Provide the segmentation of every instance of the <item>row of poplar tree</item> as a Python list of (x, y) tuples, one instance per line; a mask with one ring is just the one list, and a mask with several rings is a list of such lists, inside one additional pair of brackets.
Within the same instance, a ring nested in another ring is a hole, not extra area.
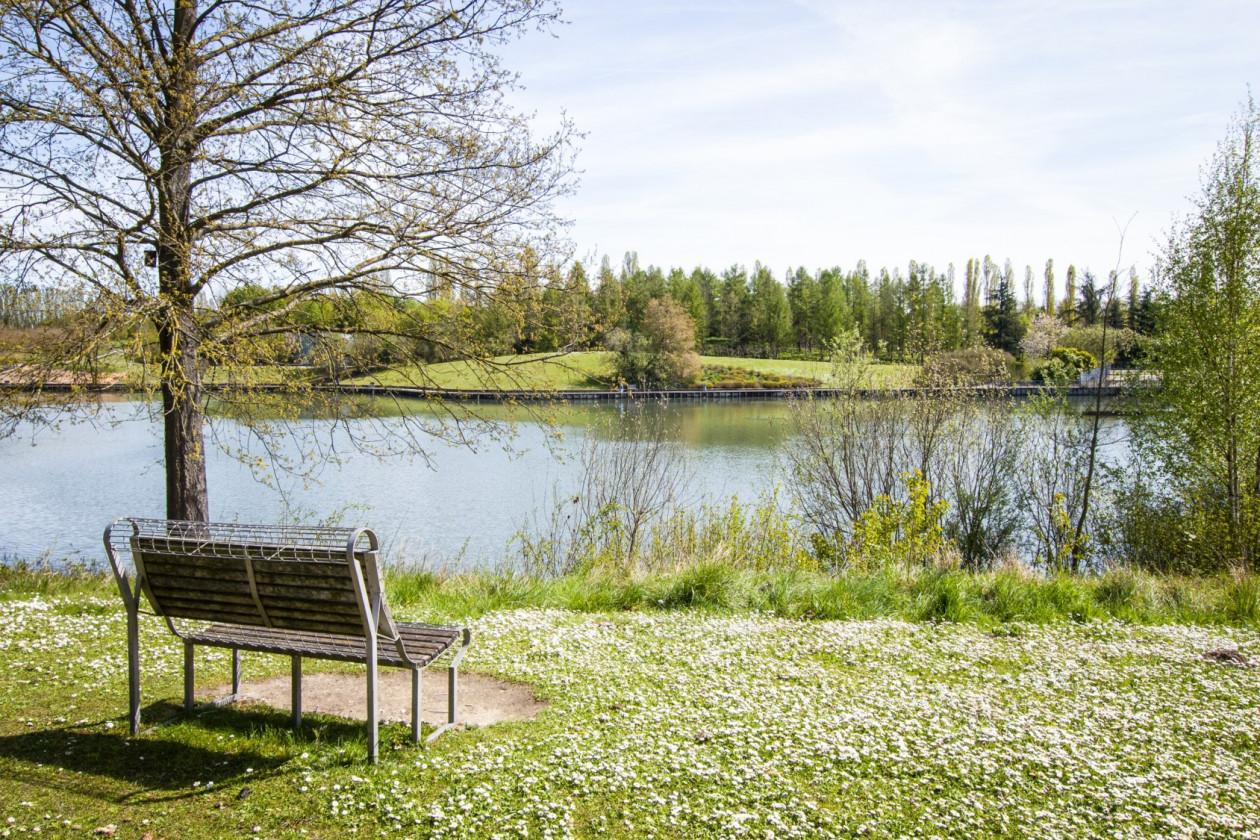
[(863, 260), (850, 272), (837, 267), (810, 272), (804, 268), (791, 269), (781, 282), (769, 268), (757, 262), (751, 272), (739, 264), (723, 270), (644, 267), (631, 251), (616, 270), (606, 256), (592, 278), (581, 263), (574, 264), (565, 276), (538, 288), (538, 317), (524, 318), (520, 330), (498, 336), (483, 334), (502, 352), (538, 352), (603, 346), (613, 330), (639, 331), (650, 300), (672, 298), (694, 321), (698, 348), (708, 355), (822, 358), (836, 336), (855, 328), (868, 349), (886, 360), (919, 362), (932, 353), (986, 344), (1019, 356), (1019, 345), (1030, 322), (1039, 313), (1052, 313), (1069, 326), (1092, 326), (1106, 321), (1109, 326), (1149, 335), (1155, 328), (1153, 293), (1132, 268), (1124, 278), (1112, 272), (1106, 278), (1068, 266), (1060, 297), (1053, 259), (1037, 277), (1029, 266), (1019, 280), (1009, 259), (1001, 267), (989, 257), (968, 260), (961, 279), (952, 264), (943, 272), (925, 263), (911, 262), (904, 274), (899, 268), (870, 271)]

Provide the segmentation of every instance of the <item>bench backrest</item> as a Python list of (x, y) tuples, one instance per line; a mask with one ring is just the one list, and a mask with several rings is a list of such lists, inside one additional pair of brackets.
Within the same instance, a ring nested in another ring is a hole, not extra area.
[(154, 612), (167, 617), (363, 637), (366, 632), (364, 605), (381, 603), (376, 536), (366, 529), (293, 528), (132, 519), (128, 543), (140, 587)]

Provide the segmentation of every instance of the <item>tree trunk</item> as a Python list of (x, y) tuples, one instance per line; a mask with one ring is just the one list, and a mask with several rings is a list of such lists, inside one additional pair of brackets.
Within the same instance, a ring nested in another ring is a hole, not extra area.
[(199, 360), (197, 356), (192, 307), (190, 299), (186, 308), (173, 305), (158, 329), (162, 363), (161, 384), (164, 418), (164, 452), (166, 483), (166, 516), (171, 519), (206, 521), (208, 517), (208, 500)]
[(170, 65), (166, 91), (158, 193), (159, 233), (157, 248), (160, 298), (165, 305), (157, 323), (161, 360), (161, 383), (164, 417), (164, 449), (168, 519), (208, 520), (208, 498), (201, 398), (200, 333), (195, 317), (196, 290), (190, 273), (194, 239), (190, 222), (192, 162), (195, 155), (195, 112), (196, 65), (192, 44), (197, 12), (195, 0), (176, 0), (174, 11)]

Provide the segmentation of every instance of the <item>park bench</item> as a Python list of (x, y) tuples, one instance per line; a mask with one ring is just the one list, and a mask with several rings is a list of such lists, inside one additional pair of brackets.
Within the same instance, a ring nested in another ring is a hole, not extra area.
[[(465, 627), (394, 621), (385, 599), (378, 558), (379, 540), (370, 529), (226, 524), (122, 517), (109, 525), (103, 539), (127, 613), (130, 725), (133, 736), (140, 730), (139, 645), (138, 618), (143, 602), (184, 642), (184, 706), (193, 710), (195, 645), (232, 649), (232, 693), (209, 704), (215, 706), (235, 701), (240, 693), (240, 650), (291, 656), (292, 721), (295, 728), (301, 727), (301, 670), (303, 657), (366, 664), (369, 759), (375, 764), (378, 753), (378, 665), (412, 670), (412, 738), (418, 742), (421, 734), (420, 673), (449, 650), (457, 648), (448, 664), (448, 719), (429, 740), (457, 723), (457, 669), (470, 643), (472, 633)], [(123, 557), (130, 557), (131, 572)]]

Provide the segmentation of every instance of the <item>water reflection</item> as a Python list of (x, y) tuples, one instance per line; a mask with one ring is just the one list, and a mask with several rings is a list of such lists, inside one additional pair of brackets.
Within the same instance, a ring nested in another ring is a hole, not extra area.
[[(549, 424), (563, 431), (590, 430), (601, 437), (621, 435), (625, 425), (618, 420), (637, 411), (650, 415), (660, 415), (661, 422), (648, 422), (647, 427), (661, 430), (668, 440), (698, 447), (733, 446), (773, 449), (787, 435), (790, 406), (783, 400), (675, 401), (670, 403), (622, 401), (556, 403), (538, 402), (505, 403), (496, 401), (435, 403), (417, 399), (359, 396), (304, 409), (294, 419), (309, 420), (422, 417), (437, 421), (474, 419), (478, 422), (502, 424)], [(232, 417), (233, 413), (213, 404), (210, 410)], [(251, 412), (254, 416), (268, 416), (254, 406)], [(270, 416), (279, 419), (284, 415), (274, 410)]]
[[(366, 524), (379, 532), (390, 554), (421, 563), (465, 565), (502, 559), (513, 533), (550, 499), (552, 487), (572, 482), (576, 452), (587, 435), (617, 436), (630, 403), (513, 407), (491, 402), (474, 405), (476, 419), (504, 430), (514, 421), (515, 435), (506, 446), (484, 443), (475, 449), (426, 437), (427, 459), (395, 456), (379, 459), (355, 453), (355, 440), (381, 440), (402, 433), (404, 412), (436, 424), (450, 417), (444, 409), (421, 401), (372, 400), (337, 413), (341, 419), (302, 417), (280, 423), (286, 434), (273, 443), (278, 458), (300, 458), (299, 439), (327, 455), (313, 481), (277, 475), (272, 486), (263, 485), (242, 461), (216, 447), (208, 455), (211, 518), (223, 521), (319, 521), (340, 512), (344, 522)], [(42, 556), (102, 561), (100, 533), (117, 516), (163, 516), (165, 509), (160, 417), (151, 405), (113, 401), (101, 406), (99, 422), (64, 426), (56, 430), (25, 427), (0, 443), (0, 557), (32, 559)], [(643, 411), (660, 416), (666, 437), (687, 445), (697, 499), (754, 498), (774, 484), (775, 449), (787, 433), (785, 404), (760, 401), (746, 403), (645, 405)], [(270, 453), (245, 427), (217, 411), (214, 439), (224, 446), (265, 461)], [(540, 410), (553, 421), (560, 437), (538, 419)], [(376, 419), (357, 419), (370, 410), (381, 410)]]

